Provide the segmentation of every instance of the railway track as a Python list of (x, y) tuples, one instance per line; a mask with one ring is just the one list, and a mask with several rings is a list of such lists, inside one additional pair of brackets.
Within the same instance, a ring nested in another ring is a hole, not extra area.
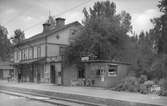
[[(0, 91), (1, 93), (5, 93), (11, 95), (19, 96), (24, 97), (35, 100), (49, 103), (58, 105), (59, 106), (107, 106), (107, 105), (99, 103), (96, 103), (84, 101), (73, 98), (75, 99), (73, 99), (65, 97), (57, 96), (56, 96), (52, 94), (51, 96), (51, 92), (41, 91), (29, 89), (24, 89), (20, 88), (10, 87), (0, 86)], [(56, 94), (59, 95), (61, 94)]]

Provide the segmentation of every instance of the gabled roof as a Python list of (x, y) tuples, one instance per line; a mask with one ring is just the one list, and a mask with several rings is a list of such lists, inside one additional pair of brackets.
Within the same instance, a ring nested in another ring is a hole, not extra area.
[(27, 39), (26, 39), (17, 45), (14, 46), (18, 46), (29, 42), (33, 41), (37, 39), (44, 38), (52, 34), (65, 29), (74, 25), (78, 25), (82, 26), (78, 21), (74, 21), (76, 22), (73, 22), (69, 24), (65, 25), (61, 27), (54, 27), (56, 28), (47, 32), (43, 32), (35, 35)]

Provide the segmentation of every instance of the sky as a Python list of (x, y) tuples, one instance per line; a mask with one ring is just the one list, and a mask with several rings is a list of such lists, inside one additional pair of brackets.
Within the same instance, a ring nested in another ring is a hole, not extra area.
[[(76, 21), (82, 22), (82, 21), (84, 17), (82, 11), (84, 7), (88, 9), (88, 8), (92, 7), (95, 2), (100, 1), (105, 1), (103, 0), (0, 0), (0, 25), (1, 25), (7, 28), (9, 33), (7, 37), (11, 37), (14, 35), (13, 33), (15, 29), (19, 29), (24, 30), (26, 38), (28, 38), (38, 33), (42, 32), (43, 28), (42, 29), (42, 25), (48, 18), (49, 14), (56, 17), (62, 17), (66, 19), (66, 24)], [(161, 15), (158, 8), (157, 9), (158, 0), (110, 0), (111, 2), (115, 2), (116, 4), (117, 11), (118, 13), (124, 10), (130, 14), (132, 18), (131, 23), (132, 21), (133, 31), (138, 34), (142, 31), (147, 31), (154, 26), (150, 23), (150, 19), (157, 17)]]

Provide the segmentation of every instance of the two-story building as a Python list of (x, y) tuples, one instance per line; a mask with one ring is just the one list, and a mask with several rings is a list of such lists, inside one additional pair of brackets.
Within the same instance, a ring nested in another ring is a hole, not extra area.
[(58, 18), (54, 19), (51, 15), (49, 18), (43, 25), (43, 32), (42, 32), (27, 39), (16, 45), (15, 44), (14, 55), (14, 63), (15, 75), (17, 79), (19, 75), (21, 77), (21, 81), (28, 82), (42, 82), (47, 83), (62, 84), (63, 82), (62, 78), (63, 78), (63, 69), (62, 61), (64, 48), (69, 44), (70, 38), (70, 37), (74, 36), (77, 32), (82, 26), (79, 22), (75, 21), (77, 22), (70, 23), (66, 25), (65, 23), (65, 19), (63, 18)]

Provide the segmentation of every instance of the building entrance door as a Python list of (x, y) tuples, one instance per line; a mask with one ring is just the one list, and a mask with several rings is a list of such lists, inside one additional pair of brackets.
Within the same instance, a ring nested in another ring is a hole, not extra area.
[(55, 81), (56, 78), (56, 76), (55, 73), (56, 75), (55, 69), (55, 65), (50, 65), (50, 71), (51, 83), (55, 84), (56, 83), (56, 79)]

